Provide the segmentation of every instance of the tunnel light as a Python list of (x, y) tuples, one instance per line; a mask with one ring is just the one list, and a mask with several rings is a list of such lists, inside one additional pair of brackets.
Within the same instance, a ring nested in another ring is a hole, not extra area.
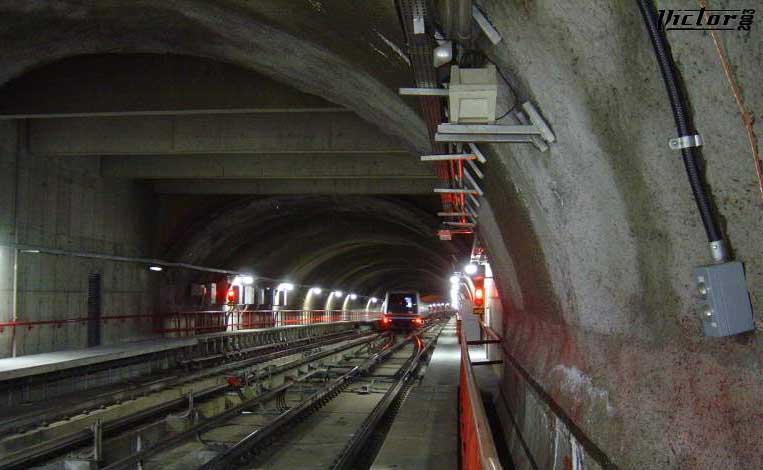
[(291, 283), (282, 283), (278, 285), (277, 290), (282, 291), (291, 291), (294, 289), (294, 285)]
[(349, 293), (349, 297), (352, 301), (353, 300), (357, 299), (357, 295), (353, 293), (351, 293), (350, 295)]
[(314, 287), (310, 289), (310, 293), (318, 295), (322, 293), (322, 289), (319, 287)]
[(337, 291), (332, 292), (332, 295), (336, 297), (341, 297), (343, 296), (343, 292), (339, 290), (335, 290)]
[(251, 275), (243, 275), (241, 279), (244, 285), (250, 285), (254, 283), (254, 277)]
[(470, 263), (465, 266), (464, 271), (467, 275), (472, 275), (476, 273), (478, 269), (478, 265), (471, 263)]
[(23, 249), (25, 250), (20, 250), (21, 253), (40, 254), (40, 250), (34, 249)]
[(450, 278), (450, 283), (453, 284), (458, 284), (460, 281), (460, 277), (456, 275), (452, 275)]
[(151, 265), (153, 266), (149, 266), (149, 270), (156, 272), (160, 272), (164, 270), (163, 269), (161, 266)]
[(433, 66), (436, 68), (451, 62), (453, 59), (453, 45), (452, 41), (438, 41), (438, 46), (434, 49), (433, 54)]
[(377, 303), (378, 301), (379, 300), (375, 297), (371, 297), (370, 300), (371, 303)]

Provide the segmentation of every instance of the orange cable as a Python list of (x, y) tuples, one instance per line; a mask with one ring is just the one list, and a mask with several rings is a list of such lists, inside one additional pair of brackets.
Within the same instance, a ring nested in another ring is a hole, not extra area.
[[(753, 127), (754, 119), (747, 108), (742, 98), (741, 93), (732, 74), (731, 67), (724, 51), (720, 43), (716, 29), (710, 25), (710, 33), (719, 56), (724, 73), (735, 97), (736, 103), (739, 110), (742, 121), (747, 131), (748, 140), (750, 145), (761, 197), (763, 198), (763, 171), (760, 158), (756, 135)], [(705, 0), (698, 0), (700, 7), (707, 9), (707, 5)]]

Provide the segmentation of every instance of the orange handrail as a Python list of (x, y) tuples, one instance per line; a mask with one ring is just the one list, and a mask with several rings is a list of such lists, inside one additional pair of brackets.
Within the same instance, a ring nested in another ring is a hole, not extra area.
[(460, 417), (460, 423), (462, 470), (499, 470), (503, 468), (500, 462), (477, 384), (472, 367), (466, 339), (461, 333), (461, 320), (457, 319), (457, 328), (461, 352), (461, 361), (459, 395)]

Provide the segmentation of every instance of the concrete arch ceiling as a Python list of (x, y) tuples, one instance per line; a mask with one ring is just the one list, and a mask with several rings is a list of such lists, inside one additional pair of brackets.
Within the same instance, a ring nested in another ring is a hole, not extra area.
[(403, 198), (348, 196), (287, 196), (244, 201), (230, 205), (199, 220), (185, 231), (190, 236), (176, 242), (168, 251), (173, 258), (191, 263), (233, 267), (243, 270), (251, 270), (261, 276), (288, 279), (294, 282), (357, 290), (363, 294), (390, 287), (413, 286), (427, 292), (440, 292), (452, 267), (452, 258), (466, 247), (441, 242), (433, 235), (438, 222), (431, 212), (412, 201)]
[(410, 150), (426, 151), (430, 146), (425, 124), (417, 112), (395, 93), (396, 87), (410, 84), (411, 76), (409, 67), (394, 45), (401, 42), (399, 25), (393, 2), (358, 3), (349, 1), (327, 2), (283, 2), (264, 0), (255, 2), (183, 0), (84, 3), (72, 1), (41, 0), (33, 2), (4, 2), (0, 7), (4, 19), (0, 32), (0, 84), (42, 65), (76, 55), (107, 53), (170, 53), (203, 57), (233, 64), (254, 71), (349, 108), (387, 133), (399, 137)]
[[(0, 85), (33, 70), (74, 56), (114, 54), (168, 54), (197, 57), (238, 66), (345, 107), (401, 141), (411, 152), (427, 152), (430, 148), (427, 129), (413, 102), (406, 102), (396, 94), (397, 87), (413, 85), (411, 68), (398, 48), (404, 43), (394, 2), (358, 2), (351, 0), (324, 2), (261, 0), (256, 2), (184, 0), (83, 3), (74, 1), (41, 0), (34, 2), (0, 2), (0, 12), (5, 20), (0, 29)], [(430, 202), (381, 197), (278, 197), (250, 200), (203, 215), (194, 235), (181, 237), (168, 246), (168, 256), (181, 261), (230, 268), (249, 268), (262, 275), (273, 277), (293, 275), (295, 283), (348, 284), (359, 290), (406, 283), (428, 290), (438, 289), (451, 268), (452, 256), (463, 249), (439, 242), (434, 235), (438, 222), (432, 215), (438, 206), (433, 195)]]

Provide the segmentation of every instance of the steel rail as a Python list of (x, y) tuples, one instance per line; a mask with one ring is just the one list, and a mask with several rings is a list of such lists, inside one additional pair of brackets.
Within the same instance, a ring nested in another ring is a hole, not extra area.
[[(154, 393), (217, 374), (229, 372), (263, 362), (298, 353), (309, 349), (339, 342), (357, 336), (355, 331), (335, 333), (321, 337), (319, 341), (302, 344), (316, 338), (301, 338), (284, 344), (288, 347), (283, 348), (284, 343), (273, 343), (249, 348), (243, 352), (249, 355), (257, 352), (275, 349), (275, 351), (264, 354), (209, 368), (187, 375), (175, 375), (159, 381), (154, 381), (140, 386), (112, 391), (65, 409), (58, 410), (52, 415), (49, 409), (40, 410), (29, 414), (7, 418), (0, 425), (0, 436), (6, 436), (23, 428), (27, 428), (37, 425), (40, 420), (48, 422), (63, 420), (68, 416), (80, 414), (84, 411), (97, 408), (132, 399), (150, 393)], [(298, 343), (290, 349), (288, 345)], [(216, 357), (216, 354), (204, 357)]]
[(401, 398), (412, 381), (413, 375), (420, 365), (422, 358), (427, 351), (432, 348), (442, 329), (442, 326), (437, 334), (422, 346), (406, 365), (405, 370), (400, 376), (399, 380), (387, 391), (382, 399), (362, 424), (359, 432), (354, 433), (339, 457), (335, 461), (332, 467), (335, 470), (349, 470), (353, 468), (356, 459), (366, 443), (370, 435), (393, 404)]
[(320, 372), (315, 370), (300, 378), (281, 385), (265, 393), (249, 399), (230, 409), (209, 419), (203, 421), (190, 429), (166, 439), (151, 447), (131, 455), (111, 464), (106, 466), (101, 470), (117, 470), (128, 469), (132, 470), (136, 464), (164, 450), (171, 448), (180, 443), (196, 435), (204, 432), (238, 415), (242, 412), (260, 403), (273, 399), (292, 386), (305, 380)]
[(335, 396), (347, 385), (359, 377), (365, 374), (390, 355), (409, 343), (413, 339), (412, 335), (394, 346), (372, 356), (362, 365), (353, 366), (350, 370), (333, 381), (328, 387), (302, 403), (279, 416), (265, 427), (256, 430), (242, 439), (223, 453), (219, 454), (200, 468), (202, 470), (223, 470), (235, 467), (235, 462), (249, 453), (261, 442), (271, 436), (286, 424), (313, 407)]
[[(28, 462), (37, 462), (52, 454), (60, 453), (70, 448), (83, 445), (90, 441), (92, 434), (89, 429), (83, 429), (69, 435), (42, 443), (23, 453), (3, 458), (0, 464), (0, 470), (7, 470), (27, 467)], [(104, 435), (112, 434), (138, 422), (141, 422), (184, 405), (187, 401), (187, 396), (169, 401), (159, 406), (137, 412), (123, 418), (104, 423), (103, 428)], [(305, 364), (359, 345), (365, 342), (371, 342), (381, 336), (377, 335), (366, 338), (360, 338), (345, 345), (340, 348), (325, 351), (293, 363), (286, 364), (278, 368), (275, 373), (281, 373), (287, 370), (297, 368)], [(197, 392), (193, 395), (194, 400), (203, 398), (215, 393), (229, 389), (230, 385), (226, 384)], [(130, 462), (134, 463), (142, 458), (135, 454), (119, 462)], [(157, 450), (153, 447), (142, 451), (139, 455), (150, 455), (161, 449)], [(220, 414), (200, 424), (204, 425), (209, 422), (216, 422)], [(272, 369), (268, 374), (262, 374), (262, 378), (273, 373)], [(112, 468), (113, 464), (105, 468)], [(251, 361), (257, 358), (253, 358), (246, 361)], [(253, 405), (248, 400), (249, 406)]]

